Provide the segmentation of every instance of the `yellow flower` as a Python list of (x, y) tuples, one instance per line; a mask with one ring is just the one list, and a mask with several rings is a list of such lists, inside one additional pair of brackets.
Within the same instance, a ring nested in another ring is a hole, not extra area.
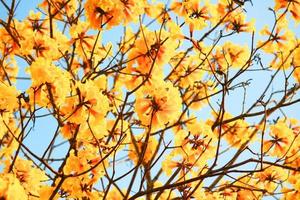
[(106, 197), (107, 200), (122, 200), (124, 199), (122, 195), (120, 193), (118, 189), (117, 191), (117, 189), (113, 187), (109, 192)]
[(67, 122), (67, 124), (66, 122), (62, 128), (61, 126), (61, 133), (64, 138), (69, 140), (69, 139), (73, 138), (73, 137), (75, 134), (77, 127), (78, 129), (78, 124)]
[(293, 65), (295, 66), (294, 69), (293, 75), (296, 80), (296, 82), (297, 80), (299, 84), (300, 82), (300, 48), (297, 48), (295, 51), (295, 56), (293, 58)]
[(267, 190), (267, 191), (271, 193), (274, 192), (280, 183), (288, 178), (288, 174), (287, 171), (280, 167), (268, 166), (264, 166), (265, 169), (261, 172), (256, 173), (255, 176), (258, 180), (257, 181), (257, 186)]
[(0, 175), (0, 199), (15, 200), (21, 200), (28, 199), (28, 197), (26, 193), (19, 180), (13, 174), (9, 173), (5, 174), (5, 173), (1, 174)]
[(250, 22), (246, 22), (246, 15), (244, 14), (240, 14), (235, 17), (229, 20), (226, 26), (227, 31), (228, 30), (232, 30), (238, 32), (236, 33), (245, 32), (251, 32), (255, 31), (255, 20), (252, 18)]
[(264, 141), (263, 147), (264, 151), (264, 152), (268, 152), (271, 154), (269, 155), (276, 156), (280, 157), (284, 155), (285, 155), (291, 146), (294, 137), (293, 132), (289, 127), (287, 127), (286, 123), (282, 121), (280, 121), (274, 125), (270, 126), (270, 133), (271, 139)]
[(176, 42), (171, 38), (171, 34), (166, 31), (162, 29), (159, 36), (156, 32), (151, 31), (143, 26), (143, 35), (145, 36), (140, 36), (135, 42), (134, 47), (129, 51), (128, 55), (128, 59), (133, 61), (129, 62), (129, 68), (137, 65), (136, 69), (143, 74), (149, 73), (150, 68), (153, 64), (154, 60), (157, 68), (161, 69), (171, 58), (175, 52)]
[(166, 82), (157, 80), (157, 82), (150, 88), (143, 88), (139, 91), (136, 94), (135, 110), (137, 114), (143, 125), (150, 127), (154, 131), (164, 127), (168, 124), (170, 125), (174, 123), (178, 118), (180, 114), (181, 100), (180, 94), (177, 88), (174, 87), (170, 82)]
[[(242, 119), (238, 119), (229, 123), (223, 124), (222, 127), (224, 135), (225, 138), (228, 143), (234, 147), (238, 148), (242, 144), (251, 139), (250, 136), (252, 132), (252, 130), (250, 126), (246, 121)], [(224, 120), (232, 118), (232, 115), (228, 113), (225, 113), (224, 118)], [(219, 130), (216, 129), (215, 132), (217, 135)]]
[(138, 17), (143, 11), (145, 1), (128, 0), (124, 1), (114, 0), (102, 0), (98, 1), (92, 0), (88, 0), (85, 4), (86, 15), (91, 27), (95, 29), (101, 29), (105, 24), (109, 28), (116, 26), (123, 22), (125, 24), (133, 21), (137, 21)]
[(50, 83), (54, 82), (54, 81), (56, 77), (53, 76), (53, 72), (55, 67), (52, 63), (50, 59), (42, 57), (41, 57), (39, 58), (38, 58), (29, 66), (28, 71), (30, 73), (32, 80), (32, 85), (35, 86), (39, 86), (39, 85), (47, 82)]
[(208, 81), (206, 82), (196, 82), (184, 93), (183, 97), (183, 101), (188, 105), (190, 105), (189, 109), (198, 110), (202, 108), (202, 107), (208, 103), (207, 98), (208, 96), (214, 92), (213, 84), (212, 81)]
[[(0, 39), (2, 42), (0, 43), (0, 47), (1, 53), (3, 57), (10, 55), (13, 55), (19, 51), (20, 49), (17, 42), (14, 40), (13, 39), (4, 27), (1, 26), (0, 29)], [(22, 24), (16, 20), (15, 21), (16, 25), (14, 26), (18, 27), (19, 25), (22, 26)]]
[(7, 165), (7, 162), (11, 162), (11, 158), (19, 145), (12, 135), (8, 130), (9, 129), (13, 132), (16, 137), (18, 137), (20, 133), (20, 130), (15, 126), (17, 125), (16, 120), (12, 112), (5, 112), (0, 115), (0, 157), (2, 158), (0, 161), (0, 165), (2, 164)]
[[(93, 145), (83, 142), (79, 141), (80, 145), (76, 150), (71, 150), (63, 170), (65, 174), (70, 175), (70, 174), (75, 175), (89, 170), (89, 172), (84, 174), (80, 176), (70, 177), (64, 181), (61, 188), (69, 194), (69, 198), (81, 198), (85, 199), (87, 197), (94, 199), (99, 199), (100, 193), (93, 189), (93, 187), (105, 173), (103, 168), (109, 168), (107, 160), (102, 161), (99, 165), (101, 158), (99, 154), (99, 149)], [(91, 169), (94, 165), (99, 164), (95, 168)]]
[[(56, 39), (48, 37), (47, 35), (35, 34), (32, 35), (25, 38), (24, 43), (24, 47), (25, 45), (28, 46), (24, 48), (26, 48), (30, 47), (30, 55), (35, 58), (42, 57), (46, 57), (44, 58), (56, 60), (60, 58), (61, 57), (61, 53), (58, 48), (58, 44)], [(25, 43), (27, 40), (29, 42)]]
[(48, 11), (48, 7), (50, 3), (51, 9), (51, 15), (56, 14), (55, 17), (59, 19), (61, 19), (64, 15), (71, 16), (76, 12), (78, 5), (77, 7), (77, 2), (79, 1), (73, 0), (50, 0), (52, 1), (43, 0), (43, 1), (39, 6), (45, 10), (47, 13)]
[(185, 53), (181, 52), (175, 56), (170, 60), (170, 64), (172, 65), (173, 69), (172, 73), (169, 78), (175, 85), (178, 81), (179, 82), (179, 86), (183, 88), (187, 88), (193, 86), (195, 82), (200, 80), (203, 76), (205, 72), (203, 67), (205, 66), (201, 65), (201, 61), (198, 56), (195, 55), (183, 57)]
[(210, 71), (212, 67), (212, 70), (217, 72), (219, 71), (226, 72), (230, 67), (239, 68), (243, 67), (249, 59), (250, 53), (248, 48), (247, 45), (241, 46), (243, 45), (238, 45), (231, 42), (225, 42), (223, 46), (216, 46), (215, 51), (212, 55), (209, 60), (210, 60), (209, 65), (210, 65), (209, 69)]
[(27, 18), (28, 22), (27, 20), (25, 23), (27, 22), (26, 27), (27, 28), (29, 28), (32, 32), (43, 35), (43, 34), (47, 34), (47, 31), (49, 31), (49, 27), (47, 22), (46, 20), (41, 18), (42, 13), (40, 12), (34, 13), (34, 11), (30, 10), (29, 15)]
[(298, 0), (275, 0), (275, 9), (276, 11), (285, 8), (283, 9), (288, 8), (290, 9), (287, 9), (291, 12), (292, 16), (293, 19), (298, 22), (300, 21), (300, 1)]
[(261, 35), (269, 37), (267, 41), (258, 41), (258, 46), (262, 46), (262, 48), (265, 52), (269, 53), (273, 53), (282, 52), (284, 48), (284, 50), (288, 52), (288, 48), (289, 50), (293, 46), (291, 43), (295, 37), (294, 38), (294, 33), (289, 29), (288, 24), (288, 20), (285, 16), (279, 20), (275, 29), (273, 32), (270, 32), (268, 26), (265, 26), (260, 32)]
[(180, 2), (175, 1), (171, 4), (171, 8), (175, 13), (184, 18), (185, 24), (186, 22), (189, 27), (189, 29), (191, 33), (195, 30), (201, 30), (206, 27), (209, 23), (209, 22), (212, 17), (210, 10), (210, 2), (206, 1), (205, 0), (202, 6), (201, 3), (203, 2), (196, 0), (188, 0), (190, 1), (186, 1)]
[[(16, 60), (14, 56), (8, 56), (7, 58), (3, 60), (2, 67), (0, 69), (0, 78), (1, 82), (4, 82), (8, 84), (8, 80), (7, 79), (6, 74), (8, 74), (10, 78), (8, 79), (12, 82), (15, 82), (16, 80), (15, 76), (16, 77), (17, 76), (19, 69)], [(4, 67), (4, 71), (3, 69)]]
[[(138, 162), (139, 158), (142, 154), (142, 148), (145, 144), (144, 139), (145, 141), (145, 134), (144, 134), (137, 136), (135, 139), (135, 141), (131, 141), (129, 145), (129, 151), (128, 155), (130, 159), (136, 163)], [(147, 142), (147, 146), (142, 162), (143, 164), (147, 164), (152, 158), (154, 154), (158, 144), (158, 141), (153, 137), (149, 137), (149, 141)]]
[[(74, 25), (70, 27), (70, 34), (72, 39), (70, 40), (70, 44), (72, 45), (76, 44), (77, 47), (76, 47), (75, 51), (79, 56), (84, 58), (86, 61), (88, 58), (84, 57), (90, 54), (88, 53), (91, 52), (95, 42), (95, 36), (87, 33), (89, 29), (89, 25), (87, 22), (83, 21), (78, 21), (77, 24)], [(101, 35), (98, 39), (98, 43), (101, 42)]]
[(234, 6), (233, 1), (223, 0), (219, 0), (217, 4), (210, 7), (210, 11), (212, 12), (212, 16), (213, 16), (211, 20), (214, 25), (217, 23), (226, 16), (227, 16), (223, 21), (224, 24), (233, 19), (241, 13), (242, 8), (239, 8), (234, 11), (232, 11), (232, 10)]
[(69, 175), (70, 174), (76, 174), (84, 171), (88, 169), (88, 164), (85, 158), (84, 157), (80, 157), (76, 156), (74, 151), (73, 149), (70, 153), (69, 158), (68, 156), (66, 164), (64, 168), (64, 173)]
[(29, 94), (31, 106), (35, 103), (41, 106), (50, 107), (54, 103), (58, 107), (64, 104), (66, 98), (69, 94), (70, 88), (70, 81), (71, 77), (69, 73), (56, 66), (52, 64), (51, 60), (46, 58), (40, 57), (28, 67), (27, 71), (31, 74), (32, 86), (28, 89), (27, 93)]
[(185, 20), (189, 26), (190, 32), (192, 32), (195, 30), (200, 30), (204, 29), (207, 25), (209, 21), (210, 18), (212, 17), (209, 11), (208, 5), (207, 7), (206, 5), (202, 6), (201, 7), (198, 0), (191, 0), (188, 6), (187, 7), (187, 12), (185, 16)]
[[(53, 187), (45, 185), (46, 186), (44, 186), (40, 189), (39, 198), (42, 199), (49, 199), (53, 192), (55, 188), (56, 187)], [(54, 200), (57, 200), (59, 197), (58, 198), (59, 194), (57, 193), (54, 198)]]
[(0, 112), (3, 112), (12, 111), (18, 108), (18, 101), (17, 96), (19, 95), (17, 89), (13, 86), (8, 86), (3, 83), (0, 83)]
[(22, 159), (21, 158), (17, 158), (14, 165), (13, 170), (13, 172), (25, 190), (27, 194), (29, 194), (38, 195), (40, 190), (44, 185), (44, 183), (48, 178), (43, 171), (36, 167), (35, 167), (31, 161)]
[(165, 7), (164, 3), (160, 2), (153, 2), (150, 4), (145, 4), (144, 10), (146, 15), (147, 14), (150, 17), (154, 19), (157, 19), (157, 22), (160, 23), (165, 22), (168, 17), (169, 17), (168, 13), (165, 12)]
[(249, 58), (250, 53), (248, 48), (247, 45), (242, 46), (230, 42), (226, 42), (223, 46), (222, 48), (224, 52), (223, 52), (225, 56), (224, 58), (225, 58), (229, 65), (230, 66), (238, 68), (243, 66)]
[(98, 121), (103, 120), (109, 109), (109, 102), (107, 97), (100, 92), (100, 87), (96, 85), (96, 83), (92, 81), (87, 81), (84, 83), (78, 82), (77, 81), (73, 87), (74, 92), (72, 96), (66, 98), (65, 105), (61, 109), (62, 115), (67, 118), (69, 122), (74, 123), (80, 124), (84, 122), (89, 118), (91, 123)]

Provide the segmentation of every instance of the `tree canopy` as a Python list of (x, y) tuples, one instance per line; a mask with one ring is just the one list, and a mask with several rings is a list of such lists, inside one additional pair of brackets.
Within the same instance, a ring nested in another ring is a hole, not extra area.
[[(268, 8), (264, 9), (261, 1), (241, 0), (185, 0), (181, 1), (125, 0), (40, 0), (22, 20), (16, 16), (26, 1), (0, 0), (0, 12), (5, 14), (0, 21), (0, 199), (14, 200), (35, 199), (106, 199), (111, 200), (132, 199), (161, 199), (252, 200), (267, 198), (290, 200), (300, 199), (300, 133), (299, 110), (300, 94), (300, 45), (298, 27), (300, 20), (300, 0), (275, 0), (269, 2)], [(263, 16), (271, 16), (269, 23), (262, 27), (256, 26), (261, 19), (250, 13), (251, 8)], [(45, 128), (38, 128), (42, 123)], [(55, 126), (50, 125), (51, 119)]]

